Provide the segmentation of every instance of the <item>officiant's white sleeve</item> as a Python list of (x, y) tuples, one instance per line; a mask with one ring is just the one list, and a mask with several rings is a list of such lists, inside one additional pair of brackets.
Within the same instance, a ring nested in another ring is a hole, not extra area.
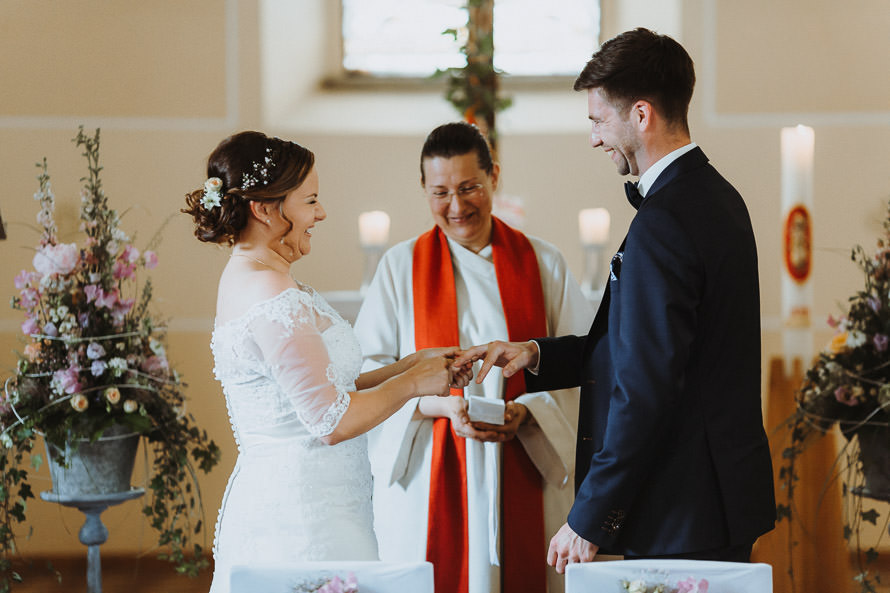
[[(368, 371), (393, 363), (414, 351), (412, 276), (411, 272), (414, 240), (408, 240), (395, 246), (384, 254), (366, 294), (354, 327), (356, 335), (362, 347), (363, 371)], [(387, 485), (391, 485), (403, 477), (410, 461), (416, 437), (423, 420), (415, 415), (418, 399), (410, 399), (399, 411), (369, 433), (369, 452), (374, 474), (384, 479)]]
[(260, 359), (274, 378), (277, 385), (293, 408), (300, 422), (315, 436), (324, 436), (332, 433), (351, 402), (349, 391), (355, 389), (354, 383), (338, 382), (326, 345), (321, 337), (320, 325), (331, 325), (329, 320), (319, 319), (315, 311), (306, 303), (306, 293), (291, 288), (274, 298), (262, 303), (259, 312), (249, 325), (249, 329), (259, 350)]
[[(574, 388), (547, 392), (526, 393), (516, 398), (517, 402), (526, 406), (534, 420), (520, 427), (517, 436), (532, 461), (547, 483), (560, 487), (570, 483), (574, 467), (579, 389)], [(553, 245), (533, 237), (529, 237), (536, 251), (542, 282), (547, 318), (548, 333), (552, 336), (587, 333), (595, 313), (592, 304), (584, 296), (560, 252)]]

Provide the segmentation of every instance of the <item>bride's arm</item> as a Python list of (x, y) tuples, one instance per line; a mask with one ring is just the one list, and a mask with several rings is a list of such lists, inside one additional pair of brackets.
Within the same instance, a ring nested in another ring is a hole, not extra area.
[(461, 351), (456, 347), (442, 347), (440, 348), (428, 348), (412, 353), (407, 356), (388, 365), (362, 373), (355, 381), (357, 389), (361, 391), (375, 387), (389, 379), (406, 371), (423, 360), (430, 358), (446, 357), (451, 358), (455, 357)]

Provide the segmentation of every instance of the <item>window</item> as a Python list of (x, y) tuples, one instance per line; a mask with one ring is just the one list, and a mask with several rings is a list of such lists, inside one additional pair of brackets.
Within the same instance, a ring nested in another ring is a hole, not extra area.
[[(464, 58), (459, 49), (465, 41), (467, 14), (463, 0), (342, 0), (343, 69), (372, 76), (427, 77), (439, 69), (464, 66)], [(600, 21), (600, 9), (598, 0), (494, 0), (494, 66), (510, 75), (525, 76), (576, 75), (598, 45)], [(452, 28), (458, 31), (458, 40), (442, 32)]]

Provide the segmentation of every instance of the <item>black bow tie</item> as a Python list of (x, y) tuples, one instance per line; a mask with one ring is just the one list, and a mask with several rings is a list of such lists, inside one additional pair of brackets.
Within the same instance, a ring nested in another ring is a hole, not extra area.
[(638, 210), (644, 198), (639, 192), (637, 183), (627, 181), (624, 186), (626, 195), (628, 200), (633, 207)]

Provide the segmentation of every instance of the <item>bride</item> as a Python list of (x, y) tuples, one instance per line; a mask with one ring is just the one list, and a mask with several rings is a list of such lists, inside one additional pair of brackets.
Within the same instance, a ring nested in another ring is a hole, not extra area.
[(427, 349), (376, 371), (360, 374), (362, 355), (351, 327), (314, 289), (291, 278), (289, 266), (310, 252), (313, 227), (327, 216), (318, 198), (319, 183), (313, 153), (300, 145), (254, 132), (243, 132), (225, 139), (209, 157), (204, 188), (188, 194), (186, 212), (194, 218), (198, 240), (232, 245), (232, 254), (220, 278), (215, 325), (211, 342), (216, 376), (222, 386), (239, 454), (220, 506), (213, 552), (215, 564), (211, 593), (228, 593), (231, 566), (253, 564), (283, 565), (312, 560), (377, 560), (371, 505), (371, 479), (365, 432), (386, 419), (412, 397), (430, 394), (448, 396), (450, 386), (461, 388), (470, 381), (470, 368), (451, 368), (456, 348)]

